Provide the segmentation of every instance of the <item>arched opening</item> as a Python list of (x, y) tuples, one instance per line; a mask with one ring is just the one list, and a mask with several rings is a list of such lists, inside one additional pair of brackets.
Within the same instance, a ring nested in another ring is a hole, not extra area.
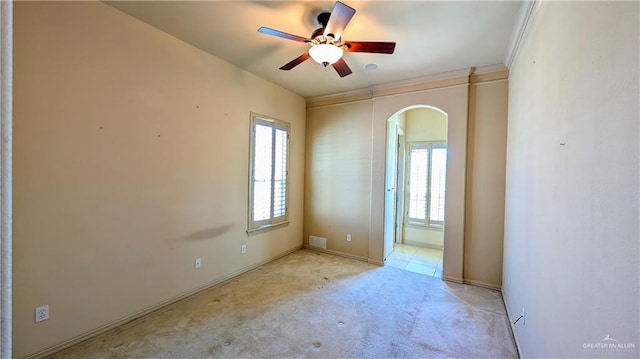
[(442, 277), (445, 222), (447, 151), (447, 113), (435, 107), (426, 105), (416, 105), (403, 108), (387, 119), (384, 220), (384, 257), (386, 265), (431, 276)]

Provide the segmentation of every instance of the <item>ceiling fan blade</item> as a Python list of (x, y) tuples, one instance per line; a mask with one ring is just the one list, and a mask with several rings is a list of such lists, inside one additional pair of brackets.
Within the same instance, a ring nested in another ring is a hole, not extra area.
[(265, 27), (259, 27), (258, 32), (268, 35), (274, 36), (299, 42), (304, 42), (309, 41), (309, 39), (299, 36), (287, 33), (277, 30)]
[(387, 54), (393, 54), (395, 48), (396, 42), (360, 42), (356, 41), (354, 42), (346, 42), (348, 49), (345, 51), (352, 52), (380, 53)]
[(337, 72), (341, 78), (351, 74), (353, 72), (352, 71), (346, 63), (342, 57), (338, 61), (331, 65), (333, 66), (333, 67)]
[(310, 58), (308, 51), (297, 58), (279, 68), (281, 70), (289, 71), (290, 70), (296, 66)]
[(341, 2), (337, 1), (334, 6), (324, 31), (324, 36), (326, 36), (333, 33), (334, 39), (339, 40), (343, 31), (350, 21), (354, 14), (355, 14), (356, 10), (346, 5)]

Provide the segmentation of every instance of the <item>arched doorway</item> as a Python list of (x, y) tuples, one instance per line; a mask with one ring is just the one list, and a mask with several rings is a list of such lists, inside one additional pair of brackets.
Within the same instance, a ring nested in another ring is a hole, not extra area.
[(425, 105), (417, 105), (404, 108), (398, 111), (387, 120), (384, 221), (384, 252), (385, 264), (402, 269), (442, 278), (442, 262), (444, 245), (446, 169), (447, 151), (447, 113), (437, 108)]
[(447, 114), (447, 168), (446, 189), (447, 187), (444, 239), (443, 280), (463, 283), (465, 213), (467, 140), (468, 106), (468, 85), (431, 89), (396, 95), (377, 96), (373, 104), (373, 120), (371, 155), (372, 161), (369, 254), (370, 262), (384, 264), (384, 214), (386, 146), (386, 127), (388, 119), (403, 109), (414, 107), (418, 104), (427, 104), (443, 111)]

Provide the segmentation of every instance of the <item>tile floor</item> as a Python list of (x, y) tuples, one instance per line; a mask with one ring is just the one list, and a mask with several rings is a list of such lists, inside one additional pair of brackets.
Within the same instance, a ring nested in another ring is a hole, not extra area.
[(443, 253), (441, 249), (430, 248), (396, 243), (394, 247), (394, 251), (386, 258), (385, 265), (413, 272), (440, 278), (442, 277), (442, 255)]

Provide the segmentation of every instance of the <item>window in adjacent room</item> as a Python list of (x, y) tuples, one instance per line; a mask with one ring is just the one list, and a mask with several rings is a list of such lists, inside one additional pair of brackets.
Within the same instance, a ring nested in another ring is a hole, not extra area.
[(271, 228), (288, 223), (288, 184), (289, 142), (289, 124), (285, 122), (252, 113), (251, 122), (249, 184), (249, 217), (248, 234)]
[(409, 172), (407, 198), (407, 222), (410, 224), (416, 224), (437, 227), (444, 227), (446, 171), (447, 151), (445, 143), (415, 143), (409, 145)]

